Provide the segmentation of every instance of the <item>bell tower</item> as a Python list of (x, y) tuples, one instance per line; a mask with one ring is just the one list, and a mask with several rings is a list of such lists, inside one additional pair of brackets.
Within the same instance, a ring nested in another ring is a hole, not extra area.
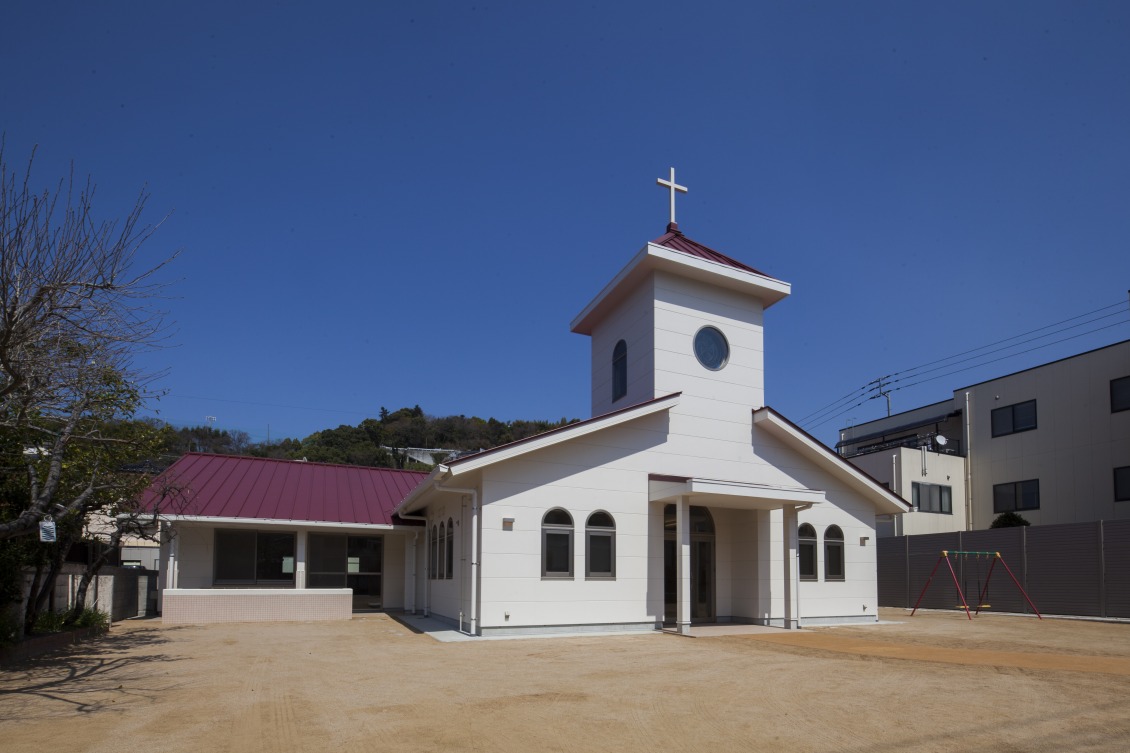
[(571, 331), (592, 337), (592, 415), (600, 415), (672, 393), (682, 391), (681, 408), (707, 418), (727, 420), (738, 412), (747, 417), (750, 410), (764, 406), (763, 310), (789, 295), (791, 286), (684, 236), (674, 219), (675, 192), (687, 193), (686, 187), (676, 184), (673, 167), (669, 179), (656, 181), (671, 193), (671, 216), (665, 234), (646, 244), (571, 323)]

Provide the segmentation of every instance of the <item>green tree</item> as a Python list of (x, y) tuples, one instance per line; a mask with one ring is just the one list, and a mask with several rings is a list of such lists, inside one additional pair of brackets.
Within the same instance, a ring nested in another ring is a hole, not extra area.
[(989, 528), (1000, 528), (1029, 526), (1030, 522), (1018, 513), (1012, 511), (999, 514), (991, 524)]

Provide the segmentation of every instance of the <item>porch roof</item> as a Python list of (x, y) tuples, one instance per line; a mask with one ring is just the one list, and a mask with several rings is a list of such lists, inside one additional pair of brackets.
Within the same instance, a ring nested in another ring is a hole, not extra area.
[(766, 510), (779, 509), (790, 506), (810, 506), (826, 502), (825, 494), (822, 490), (715, 479), (673, 477), (675, 476), (649, 475), (649, 502), (674, 502), (680, 497), (687, 496), (692, 504), (711, 507), (750, 510)]

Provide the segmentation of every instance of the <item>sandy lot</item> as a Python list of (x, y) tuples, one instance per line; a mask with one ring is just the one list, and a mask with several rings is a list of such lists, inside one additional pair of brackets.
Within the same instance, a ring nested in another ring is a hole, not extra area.
[(40, 751), (195, 751), (379, 751), (388, 750), (581, 751), (598, 750), (685, 751), (1121, 751), (1130, 750), (1130, 625), (988, 615), (969, 623), (963, 614), (921, 613), (911, 620), (903, 610), (883, 610), (882, 618), (900, 623), (693, 639), (664, 634), (442, 643), (409, 630), (386, 615), (358, 616), (349, 622), (164, 627), (154, 621), (122, 624), (105, 638), (0, 674), (0, 752), (29, 753)]

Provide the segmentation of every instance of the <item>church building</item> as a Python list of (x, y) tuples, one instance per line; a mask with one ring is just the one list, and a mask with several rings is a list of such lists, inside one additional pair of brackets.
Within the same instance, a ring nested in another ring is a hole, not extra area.
[[(764, 311), (789, 296), (791, 286), (685, 236), (674, 221), (674, 169), (669, 180), (658, 181), (671, 192), (671, 219), (664, 234), (645, 245), (572, 321), (572, 332), (591, 338), (591, 419), (450, 461), (412, 480), (385, 521), (366, 521), (367, 534), (384, 537), (382, 574), (396, 581), (382, 607), (425, 613), (473, 635), (654, 629), (668, 626), (686, 633), (694, 623), (734, 622), (784, 627), (877, 620), (875, 516), (907, 512), (906, 503), (765, 404)], [(227, 523), (215, 514), (206, 520), (177, 515), (169, 522), (202, 526), (193, 540), (212, 547)], [(306, 559), (307, 534), (318, 521), (287, 521), (268, 511), (272, 525), (295, 532), (294, 559)], [(215, 575), (200, 571), (196, 597), (218, 587)], [(231, 525), (250, 527), (256, 522), (245, 516)], [(290, 569), (306, 571), (309, 564), (298, 560)], [(293, 576), (292, 590), (309, 586)]]

